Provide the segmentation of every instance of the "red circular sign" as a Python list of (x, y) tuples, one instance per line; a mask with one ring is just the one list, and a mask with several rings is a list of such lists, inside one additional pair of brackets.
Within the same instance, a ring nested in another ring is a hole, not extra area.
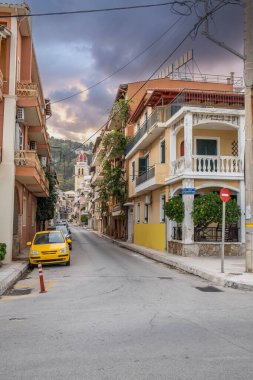
[(220, 190), (220, 199), (224, 202), (225, 202), (229, 201), (231, 197), (230, 192), (227, 188), (224, 188)]

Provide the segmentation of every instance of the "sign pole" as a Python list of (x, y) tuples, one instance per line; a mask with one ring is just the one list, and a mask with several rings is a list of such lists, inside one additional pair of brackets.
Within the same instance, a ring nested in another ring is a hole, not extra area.
[(224, 254), (225, 238), (225, 218), (226, 202), (223, 201), (222, 204), (223, 204), (222, 209), (222, 242), (221, 259), (221, 273), (224, 273)]
[(226, 202), (228, 202), (229, 201), (231, 197), (230, 192), (228, 189), (224, 188), (220, 190), (220, 198), (222, 201), (222, 235), (221, 254), (221, 273), (224, 273), (224, 258), (225, 240), (225, 236), (226, 210)]

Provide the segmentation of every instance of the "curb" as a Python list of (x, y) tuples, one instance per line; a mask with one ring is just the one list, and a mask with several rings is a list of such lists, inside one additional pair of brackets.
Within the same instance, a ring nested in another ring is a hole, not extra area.
[(188, 265), (184, 263), (176, 261), (176, 258), (164, 257), (159, 256), (158, 257), (159, 253), (152, 252), (145, 249), (139, 248), (135, 246), (132, 246), (127, 243), (122, 242), (111, 238), (107, 236), (93, 231), (96, 234), (102, 238), (106, 239), (116, 244), (121, 247), (134, 252), (138, 253), (155, 261), (165, 264), (173, 268), (182, 270), (183, 271), (194, 275), (216, 284), (220, 286), (226, 287), (230, 287), (235, 289), (248, 290), (253, 290), (253, 284), (248, 284), (240, 281), (236, 281), (230, 278), (226, 278), (223, 274), (218, 275), (211, 273), (206, 272), (194, 265)]
[[(20, 263), (20, 265), (16, 268), (8, 268), (8, 270), (10, 273), (6, 275), (6, 277), (1, 279), (1, 275), (0, 278), (0, 296), (2, 295), (20, 279), (28, 268), (29, 264), (30, 263), (26, 262), (24, 263)], [(1, 274), (1, 269), (0, 271), (0, 276)]]

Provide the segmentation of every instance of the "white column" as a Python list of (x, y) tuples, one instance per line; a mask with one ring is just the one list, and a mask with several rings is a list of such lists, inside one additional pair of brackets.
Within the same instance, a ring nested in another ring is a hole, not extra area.
[(190, 112), (186, 114), (184, 118), (184, 145), (185, 165), (185, 171), (192, 171), (192, 153), (193, 155), (192, 146), (192, 132), (193, 118), (191, 113)]
[(6, 243), (7, 247), (7, 253), (4, 262), (7, 263), (12, 261), (13, 229), (14, 200), (15, 182), (15, 166), (14, 162), (15, 144), (16, 107), (16, 97), (15, 93), (16, 87), (16, 63), (17, 41), (17, 19), (13, 18), (11, 20), (11, 30), (12, 34), (10, 38), (10, 56), (9, 79), (9, 95), (4, 97), (3, 134), (3, 149), (2, 162), (0, 165), (0, 226), (1, 224), (0, 233), (0, 242)]
[[(185, 213), (184, 220), (182, 226), (182, 242), (185, 244), (189, 244), (194, 242), (194, 225), (193, 223), (191, 214), (193, 210), (193, 206), (194, 196), (195, 195), (183, 194), (183, 200), (185, 209)], [(183, 180), (183, 188), (193, 188), (194, 186), (194, 181), (192, 180), (186, 179), (188, 180)]]
[(240, 192), (238, 201), (241, 211), (241, 218), (240, 227), (241, 243), (245, 243), (245, 221), (246, 223), (245, 216), (245, 183), (244, 181), (240, 181)]
[(170, 164), (171, 162), (176, 160), (176, 136), (171, 126), (170, 131), (170, 143), (169, 156)]
[(239, 126), (238, 135), (238, 155), (239, 157), (242, 161), (242, 168), (244, 168), (244, 164), (245, 148), (245, 116), (240, 116)]

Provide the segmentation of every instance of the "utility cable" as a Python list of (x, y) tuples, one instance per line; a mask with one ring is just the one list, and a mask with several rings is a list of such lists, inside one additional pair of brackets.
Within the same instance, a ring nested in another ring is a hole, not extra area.
[(181, 16), (167, 29), (155, 40), (148, 46), (143, 50), (135, 56), (128, 62), (110, 74), (106, 77), (96, 83), (81, 91), (79, 91), (68, 96), (54, 101), (49, 103), (52, 105), (72, 98), (88, 91), (96, 87), (102, 83), (109, 79), (124, 69), (144, 54), (163, 38), (183, 17), (184, 16)]
[[(185, 7), (188, 11), (187, 13), (183, 13), (178, 11), (175, 11), (179, 14), (184, 15), (189, 15), (191, 12), (191, 8), (195, 0), (186, 0), (182, 1), (178, 0), (172, 0), (167, 2), (155, 4), (148, 4), (128, 6), (118, 7), (107, 8), (95, 9), (91, 9), (71, 11), (54, 12), (40, 13), (32, 13), (24, 15), (4, 15), (0, 18), (8, 18), (31, 17), (55, 16), (81, 14), (95, 13), (104, 12), (116, 11), (129, 10), (158, 7), (165, 6), (170, 6), (175, 7), (176, 6)], [(174, 7), (173, 11), (175, 12)]]
[[(198, 20), (184, 37), (172, 51), (162, 62), (143, 83), (139, 89), (132, 95), (130, 99), (126, 100), (129, 104), (133, 98), (137, 95), (148, 82), (161, 68), (172, 56), (181, 46), (191, 34), (198, 30), (202, 23), (209, 17), (222, 8), (230, 3), (231, 5), (231, 1), (221, 0), (217, 5)], [(117, 114), (120, 112), (120, 109), (116, 112), (96, 131), (87, 139), (82, 143), (80, 143), (80, 148), (90, 140), (108, 124), (108, 122), (112, 120), (115, 116)], [(65, 157), (66, 157), (73, 152), (69, 152)], [(79, 149), (78, 147), (74, 150)]]

